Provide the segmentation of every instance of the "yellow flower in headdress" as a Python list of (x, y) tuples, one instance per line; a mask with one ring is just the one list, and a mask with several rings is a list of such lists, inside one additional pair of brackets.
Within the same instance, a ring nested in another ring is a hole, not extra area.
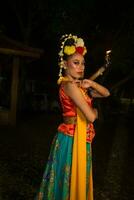
[(76, 49), (74, 45), (70, 46), (65, 46), (64, 49), (64, 53), (68, 55), (71, 55), (75, 53)]

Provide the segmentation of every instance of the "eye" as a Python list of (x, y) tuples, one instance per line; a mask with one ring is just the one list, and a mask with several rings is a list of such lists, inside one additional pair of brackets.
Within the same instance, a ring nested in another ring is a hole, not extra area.
[(74, 61), (75, 66), (76, 65), (79, 65), (79, 61)]
[(81, 62), (83, 63), (81, 64), (85, 66), (85, 62)]

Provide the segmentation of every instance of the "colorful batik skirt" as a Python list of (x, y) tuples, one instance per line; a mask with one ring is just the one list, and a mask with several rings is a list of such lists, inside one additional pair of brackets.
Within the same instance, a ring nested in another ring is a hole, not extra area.
[[(50, 154), (46, 165), (42, 181), (36, 200), (69, 200), (70, 196), (70, 185), (71, 173), (72, 159), (73, 137), (66, 135), (62, 133), (58, 133), (54, 138), (52, 143), (51, 148)], [(89, 183), (90, 177), (88, 176), (92, 175), (91, 170), (92, 161), (91, 148), (91, 144), (87, 142), (87, 168), (86, 166), (87, 174), (86, 181), (87, 195), (88, 197), (89, 195)]]

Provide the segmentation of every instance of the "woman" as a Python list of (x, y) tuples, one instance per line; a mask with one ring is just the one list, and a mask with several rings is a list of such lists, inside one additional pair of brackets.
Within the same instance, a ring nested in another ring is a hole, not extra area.
[[(98, 113), (96, 109), (92, 107), (92, 97), (105, 97), (109, 96), (109, 92), (106, 88), (99, 84), (93, 81), (87, 79), (83, 79), (84, 76), (85, 64), (84, 56), (87, 51), (83, 39), (73, 35), (69, 34), (62, 37), (61, 45), (61, 49), (59, 53), (59, 59), (60, 57), (59, 66), (60, 68), (58, 84), (60, 85), (59, 90), (59, 96), (63, 113), (63, 123), (59, 124), (58, 131), (53, 141), (49, 157), (43, 177), (39, 193), (38, 194), (38, 200), (93, 200), (92, 168), (92, 159), (91, 144), (95, 134), (93, 123), (98, 117)], [(90, 89), (91, 97), (87, 95), (87, 90)], [(61, 74), (64, 69), (64, 76)]]

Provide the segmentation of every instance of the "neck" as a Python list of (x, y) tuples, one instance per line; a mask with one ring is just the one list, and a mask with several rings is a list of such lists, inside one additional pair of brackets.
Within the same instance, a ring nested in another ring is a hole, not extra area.
[(73, 81), (74, 80), (75, 81), (79, 80), (83, 80), (83, 77), (78, 78), (73, 76), (67, 75), (66, 75), (69, 79)]

